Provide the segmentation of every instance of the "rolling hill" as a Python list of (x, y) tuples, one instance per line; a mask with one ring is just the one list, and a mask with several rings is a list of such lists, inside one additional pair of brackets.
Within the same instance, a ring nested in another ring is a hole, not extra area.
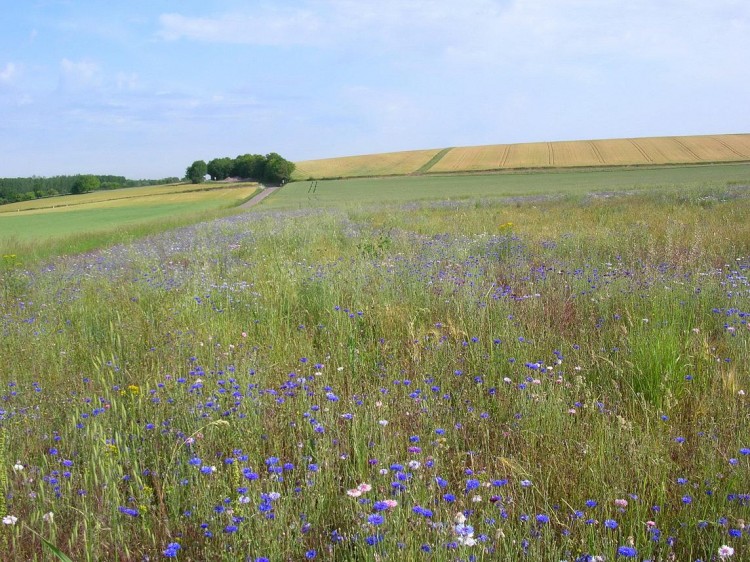
[(722, 134), (720, 135), (681, 136), (504, 144), (408, 151), (312, 160), (297, 162), (294, 180), (395, 175), (483, 172), (540, 168), (558, 168), (675, 165), (750, 161), (750, 134)]

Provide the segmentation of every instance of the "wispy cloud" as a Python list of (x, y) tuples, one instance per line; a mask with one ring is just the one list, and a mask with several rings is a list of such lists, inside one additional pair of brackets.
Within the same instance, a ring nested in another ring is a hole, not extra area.
[(59, 86), (61, 91), (79, 91), (84, 89), (97, 88), (101, 85), (101, 79), (100, 68), (98, 64), (89, 60), (83, 60), (77, 62), (64, 58), (60, 62), (60, 75)]
[(317, 42), (318, 35), (326, 26), (319, 16), (309, 10), (277, 8), (263, 10), (253, 14), (234, 13), (211, 17), (191, 17), (175, 13), (162, 14), (159, 18), (161, 28), (158, 33), (161, 38), (170, 41), (182, 39), (220, 43), (266, 45), (274, 46), (293, 44), (308, 44)]
[(16, 64), (12, 62), (8, 62), (0, 72), (0, 82), (9, 83), (12, 81), (17, 73), (17, 68)]

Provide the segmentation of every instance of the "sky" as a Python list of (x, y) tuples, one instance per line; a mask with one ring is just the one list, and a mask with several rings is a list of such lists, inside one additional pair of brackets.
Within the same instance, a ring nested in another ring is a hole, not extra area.
[(0, 177), (48, 176), (83, 173), (123, 175), (132, 179), (182, 176), (193, 161), (244, 154), (277, 152), (291, 161), (396, 151), (521, 142), (750, 132), (750, 3), (745, 0), (455, 0), (127, 0), (0, 0), (4, 23), (0, 39)]

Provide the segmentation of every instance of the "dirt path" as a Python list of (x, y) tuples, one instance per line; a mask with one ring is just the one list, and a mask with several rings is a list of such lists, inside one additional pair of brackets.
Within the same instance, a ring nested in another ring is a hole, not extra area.
[(258, 204), (267, 197), (280, 188), (280, 185), (275, 187), (267, 187), (261, 190), (261, 192), (254, 196), (246, 202), (239, 206), (240, 209), (247, 209), (252, 207)]

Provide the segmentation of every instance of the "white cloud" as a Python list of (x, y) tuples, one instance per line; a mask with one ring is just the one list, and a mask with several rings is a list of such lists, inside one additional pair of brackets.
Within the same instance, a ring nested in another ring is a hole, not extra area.
[(97, 63), (87, 60), (75, 62), (63, 57), (60, 63), (60, 89), (64, 91), (73, 90), (73, 91), (100, 87), (101, 82), (100, 69)]
[(315, 43), (317, 34), (323, 26), (319, 17), (309, 10), (289, 10), (280, 8), (272, 10), (263, 10), (256, 14), (227, 14), (215, 17), (190, 17), (174, 13), (164, 14), (159, 17), (161, 28), (159, 35), (162, 39), (169, 40), (187, 39), (201, 41), (237, 44), (278, 45)]
[(435, 61), (504, 64), (510, 61), (532, 60), (540, 66), (572, 58), (590, 58), (600, 56), (633, 57), (646, 60), (687, 59), (699, 50), (710, 54), (704, 58), (734, 50), (737, 43), (750, 47), (747, 31), (750, 18), (750, 3), (737, 0), (631, 0), (626, 3), (616, 0), (422, 0), (329, 0), (325, 1), (300, 0), (281, 6), (269, 3), (251, 12), (238, 12), (195, 17), (174, 13), (161, 15), (159, 37), (168, 40), (187, 40), (235, 44), (324, 46), (337, 49), (380, 50), (399, 53), (405, 59), (429, 56)]
[(0, 82), (11, 83), (18, 70), (16, 64), (12, 62), (8, 62), (2, 70), (0, 70)]
[(139, 85), (139, 78), (137, 73), (118, 72), (115, 78), (115, 83), (118, 90), (128, 90), (132, 91), (137, 89)]

